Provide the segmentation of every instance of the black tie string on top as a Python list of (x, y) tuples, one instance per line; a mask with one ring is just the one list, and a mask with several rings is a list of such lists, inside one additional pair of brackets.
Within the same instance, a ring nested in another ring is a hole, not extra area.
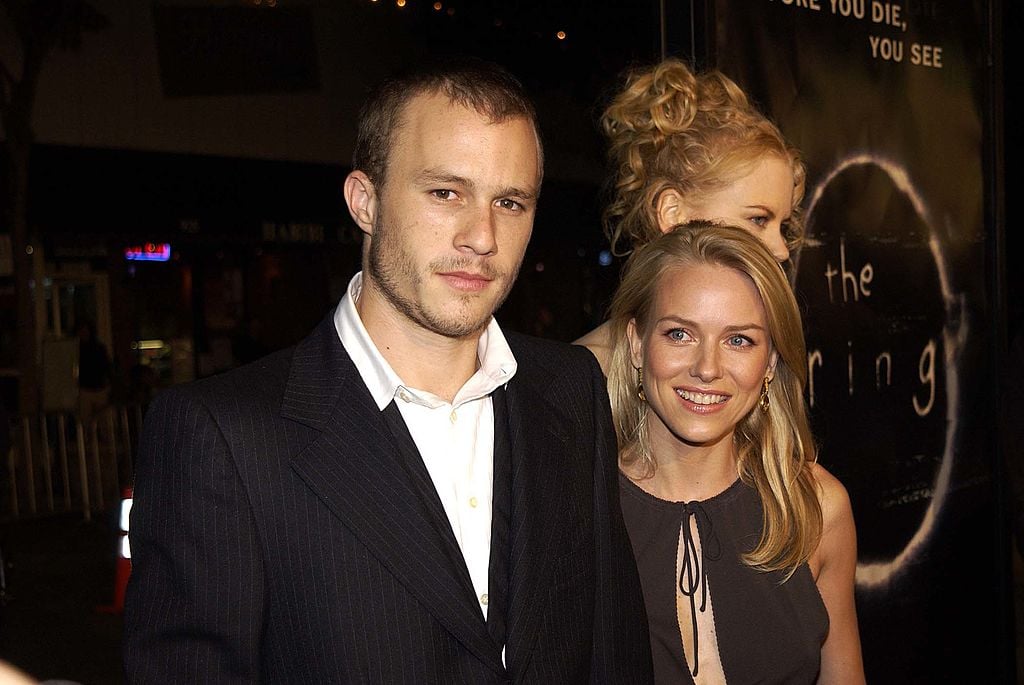
[[(720, 544), (713, 530), (713, 522), (699, 502), (680, 503), (681, 514), (680, 527), (683, 539), (683, 553), (678, 584), (680, 592), (689, 598), (691, 614), (693, 641), (694, 647), (692, 676), (696, 677), (698, 673), (699, 661), (696, 596), (698, 589), (701, 595), (699, 611), (704, 613), (708, 597), (706, 560), (717, 560), (721, 553)], [(700, 541), (700, 553), (698, 554), (697, 543), (691, 529), (691, 518), (695, 521)]]

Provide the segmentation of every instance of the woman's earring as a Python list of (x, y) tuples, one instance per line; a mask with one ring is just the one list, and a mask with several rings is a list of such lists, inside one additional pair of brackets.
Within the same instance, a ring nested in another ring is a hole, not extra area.
[(642, 367), (637, 367), (637, 380), (636, 395), (638, 399), (642, 402), (647, 402), (647, 398), (644, 390), (642, 374)]
[(771, 381), (771, 379), (767, 374), (763, 381), (762, 389), (760, 395), (758, 405), (763, 412), (768, 413), (770, 402), (769, 392), (769, 388)]

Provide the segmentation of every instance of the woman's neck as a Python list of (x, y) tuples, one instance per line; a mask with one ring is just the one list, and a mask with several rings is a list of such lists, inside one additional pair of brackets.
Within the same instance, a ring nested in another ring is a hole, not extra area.
[[(737, 459), (732, 433), (712, 444), (692, 445), (680, 440), (659, 425), (651, 425), (649, 436), (650, 451), (656, 467), (653, 477), (643, 477), (644, 466), (638, 462), (623, 467), (624, 473), (650, 494), (667, 501), (702, 501), (719, 494), (730, 486), (738, 478)], [(667, 434), (662, 436), (659, 427)]]

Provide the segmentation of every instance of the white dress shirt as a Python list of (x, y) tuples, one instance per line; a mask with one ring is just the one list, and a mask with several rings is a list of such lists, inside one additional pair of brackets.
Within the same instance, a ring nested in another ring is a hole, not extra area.
[(334, 320), (340, 339), (381, 412), (394, 400), (402, 415), (436, 489), (464, 558), (483, 614), (486, 619), (491, 528), (493, 473), (494, 419), (491, 393), (514, 377), (517, 367), (516, 360), (493, 316), (478, 342), (478, 369), (462, 387), (450, 403), (429, 392), (407, 386), (380, 353), (364, 327), (355, 305), (361, 293), (362, 272), (353, 277), (335, 312)]

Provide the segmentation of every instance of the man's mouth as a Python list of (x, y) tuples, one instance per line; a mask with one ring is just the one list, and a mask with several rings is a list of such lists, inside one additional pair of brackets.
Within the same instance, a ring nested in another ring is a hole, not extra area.
[(483, 274), (479, 273), (463, 271), (447, 271), (438, 274), (452, 287), (458, 290), (473, 292), (483, 290), (491, 283), (493, 279)]

